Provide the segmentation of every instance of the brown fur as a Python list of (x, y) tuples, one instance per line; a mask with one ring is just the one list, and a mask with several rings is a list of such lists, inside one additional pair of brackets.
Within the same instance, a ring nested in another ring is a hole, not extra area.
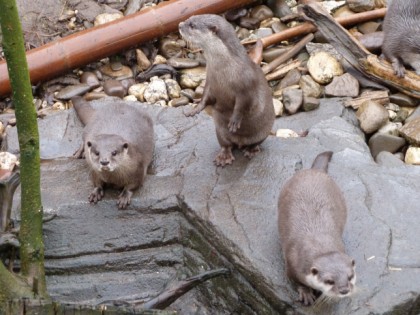
[(400, 77), (404, 77), (405, 71), (403, 64), (410, 65), (420, 76), (420, 4), (419, 0), (392, 0), (384, 20), (383, 29), (385, 35), (382, 50), (385, 56), (392, 64), (396, 75)]
[(278, 203), (278, 222), (281, 244), (288, 277), (297, 284), (300, 295), (300, 300), (306, 305), (312, 304), (315, 299), (315, 290), (324, 290), (315, 286), (308, 281), (307, 276), (309, 275), (315, 278), (323, 285), (330, 285), (324, 283), (334, 281), (331, 291), (325, 292), (327, 296), (342, 296), (352, 292), (353, 287), (349, 280), (354, 274), (353, 266), (354, 262), (345, 252), (342, 236), (346, 220), (347, 211), (343, 196), (338, 186), (326, 172), (328, 163), (332, 153), (324, 152), (317, 157), (311, 169), (299, 171), (285, 183), (280, 195)]
[(79, 156), (84, 151), (87, 162), (91, 170), (91, 179), (94, 185), (94, 189), (89, 197), (89, 201), (96, 204), (104, 195), (103, 189), (105, 184), (110, 184), (119, 188), (123, 188), (118, 201), (118, 207), (123, 210), (130, 202), (133, 191), (142, 186), (148, 167), (152, 160), (154, 147), (154, 141), (153, 122), (149, 115), (140, 109), (122, 102), (102, 105), (97, 110), (81, 98), (72, 98), (73, 105), (80, 119), (85, 125), (83, 133), (83, 149), (78, 152)]
[(215, 122), (217, 138), (222, 149), (215, 159), (216, 165), (224, 165), (233, 163), (234, 157), (231, 151), (234, 146), (244, 150), (246, 156), (251, 157), (259, 151), (258, 145), (264, 141), (270, 133), (275, 117), (271, 91), (261, 69), (249, 58), (244, 48), (240, 43), (232, 26), (223, 18), (216, 15), (206, 14), (191, 17), (179, 25), (180, 34), (190, 43), (203, 49), (207, 64), (207, 75), (203, 96), (198, 106), (186, 115), (191, 116), (197, 114), (208, 105), (213, 106), (213, 117)]

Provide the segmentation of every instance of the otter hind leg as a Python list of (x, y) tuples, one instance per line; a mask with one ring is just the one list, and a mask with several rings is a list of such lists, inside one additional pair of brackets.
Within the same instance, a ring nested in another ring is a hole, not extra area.
[(247, 146), (243, 148), (243, 150), (244, 156), (250, 159), (254, 157), (256, 155), (261, 151), (259, 144), (255, 144), (253, 145)]

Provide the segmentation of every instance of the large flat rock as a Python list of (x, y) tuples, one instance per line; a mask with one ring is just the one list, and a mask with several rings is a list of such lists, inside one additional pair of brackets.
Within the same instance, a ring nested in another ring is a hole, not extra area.
[[(49, 159), (53, 156), (68, 158), (45, 161), (42, 166), (42, 192), (45, 211), (58, 214), (55, 219), (45, 224), (46, 261), (49, 291), (54, 298), (68, 302), (98, 303), (109, 300), (129, 300), (153, 297), (170, 282), (213, 268), (227, 267), (233, 270), (232, 277), (211, 281), (187, 294), (170, 307), (184, 314), (316, 314), (418, 314), (420, 310), (420, 229), (420, 168), (415, 166), (388, 166), (375, 164), (371, 156), (363, 134), (355, 124), (353, 114), (343, 108), (339, 100), (322, 100), (319, 110), (276, 120), (275, 128), (291, 128), (299, 131), (309, 129), (309, 135), (303, 138), (280, 139), (271, 136), (262, 144), (262, 152), (250, 161), (235, 150), (235, 164), (224, 168), (215, 168), (213, 160), (219, 149), (212, 118), (204, 112), (193, 118), (186, 118), (180, 108), (145, 107), (154, 118), (156, 145), (154, 160), (143, 188), (136, 193), (129, 210), (119, 211), (116, 206), (117, 190), (107, 190), (105, 199), (97, 205), (91, 205), (86, 201), (91, 187), (85, 161), (72, 159), (68, 153), (81, 142), (81, 124), (72, 123), (71, 128), (53, 141), (61, 144), (55, 153), (47, 150), (44, 157)], [(342, 190), (348, 206), (348, 218), (344, 238), (348, 253), (356, 259), (358, 291), (354, 296), (316, 310), (301, 307), (294, 302), (297, 296), (293, 286), (285, 277), (277, 227), (277, 202), (280, 190), (285, 181), (299, 169), (310, 167), (316, 155), (325, 150), (335, 151), (328, 171)], [(74, 112), (70, 110), (45, 119), (40, 128), (42, 138), (48, 125), (60, 119), (74, 122)], [(112, 100), (100, 100), (97, 105)]]

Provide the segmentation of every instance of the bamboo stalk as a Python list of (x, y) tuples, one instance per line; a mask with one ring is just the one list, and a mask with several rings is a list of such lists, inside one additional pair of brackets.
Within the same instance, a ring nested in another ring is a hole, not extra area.
[[(106, 24), (88, 29), (47, 44), (27, 52), (27, 58), (31, 81), (34, 84), (41, 81), (47, 80), (73, 69), (139, 44), (164, 35), (177, 30), (180, 22), (193, 15), (208, 13), (221, 13), (231, 9), (243, 6), (253, 2), (253, 0), (238, 0), (234, 1), (216, 0), (199, 1), (195, 0), (174, 0), (161, 3), (157, 6), (148, 8), (136, 13)], [(7, 95), (10, 91), (10, 84), (5, 61), (0, 63), (0, 95)]]

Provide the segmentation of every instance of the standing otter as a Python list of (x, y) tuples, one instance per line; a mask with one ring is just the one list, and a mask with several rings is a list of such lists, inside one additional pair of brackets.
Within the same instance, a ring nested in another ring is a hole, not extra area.
[(354, 260), (346, 254), (342, 238), (347, 212), (344, 198), (338, 186), (326, 172), (332, 152), (324, 152), (317, 156), (311, 169), (299, 171), (290, 179), (286, 183), (280, 194), (278, 205), (278, 223), (281, 243), (287, 274), (290, 279), (298, 284), (299, 299), (305, 305), (311, 305), (315, 300), (315, 291), (319, 291), (327, 297), (343, 297), (348, 296), (352, 293), (356, 280)]
[(203, 49), (207, 64), (207, 73), (203, 96), (198, 106), (186, 115), (192, 116), (200, 112), (208, 105), (212, 105), (217, 137), (222, 149), (215, 159), (215, 165), (224, 166), (232, 163), (235, 159), (231, 150), (235, 146), (243, 150), (245, 156), (250, 158), (259, 152), (259, 144), (263, 142), (270, 133), (275, 117), (271, 91), (260, 67), (250, 60), (244, 48), (239, 41), (233, 27), (223, 18), (216, 15), (206, 14), (191, 17), (179, 25), (179, 31), (185, 40)]
[(382, 50), (385, 56), (392, 64), (395, 74), (402, 78), (406, 72), (402, 63), (410, 65), (420, 76), (420, 2), (417, 0), (392, 0), (384, 20), (383, 29), (385, 35)]
[(83, 133), (83, 146), (74, 156), (79, 157), (84, 153), (91, 170), (91, 178), (94, 188), (89, 197), (90, 202), (95, 204), (104, 197), (104, 184), (110, 184), (123, 189), (119, 196), (118, 205), (119, 209), (125, 209), (130, 203), (133, 191), (142, 186), (148, 167), (152, 160), (154, 148), (154, 139), (153, 122), (149, 115), (140, 109), (122, 102), (102, 105), (96, 110), (81, 97), (73, 97), (72, 102), (79, 118), (85, 126)]

